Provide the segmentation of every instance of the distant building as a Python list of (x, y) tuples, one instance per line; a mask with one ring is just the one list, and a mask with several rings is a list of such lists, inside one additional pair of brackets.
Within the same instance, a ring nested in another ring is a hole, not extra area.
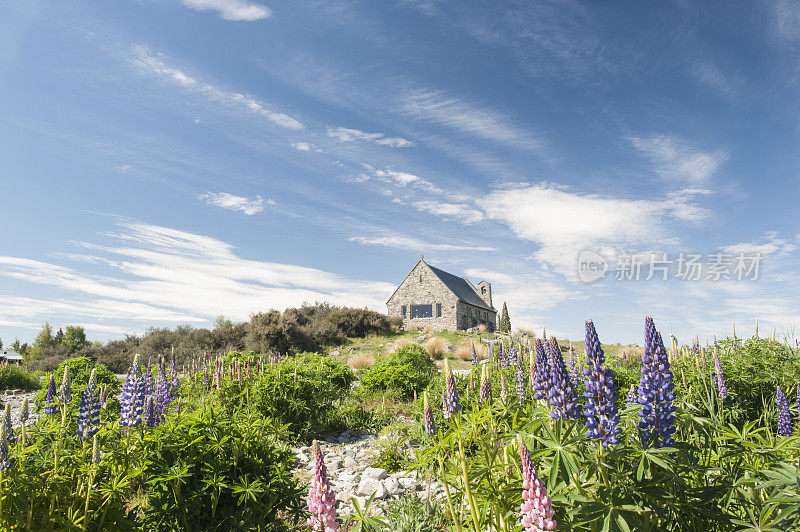
[(427, 264), (422, 257), (387, 302), (388, 316), (402, 318), (405, 329), (414, 326), (429, 327), (435, 330), (463, 330), (484, 324), (490, 332), (496, 329), (497, 311), (492, 304), (491, 284), (483, 280), (475, 286), (463, 277), (459, 277)]
[(16, 364), (18, 365), (22, 364), (23, 359), (22, 355), (14, 351), (8, 350), (0, 350), (0, 363)]

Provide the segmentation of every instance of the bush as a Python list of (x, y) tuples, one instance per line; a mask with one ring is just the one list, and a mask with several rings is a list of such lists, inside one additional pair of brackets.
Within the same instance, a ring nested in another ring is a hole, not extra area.
[[(76, 407), (80, 402), (82, 393), (86, 388), (92, 369), (95, 369), (97, 386), (108, 385), (108, 396), (114, 406), (116, 403), (116, 395), (120, 392), (121, 384), (118, 378), (102, 363), (98, 363), (87, 357), (75, 357), (63, 361), (58, 367), (54, 374), (57, 390), (60, 386), (63, 378), (64, 368), (68, 367), (72, 385), (71, 384), (72, 396), (70, 402), (70, 407)], [(44, 385), (36, 397), (35, 402), (38, 410), (43, 407), (47, 392), (47, 384), (45, 380)]]
[(22, 389), (26, 391), (30, 391), (38, 389), (41, 387), (39, 378), (28, 371), (18, 366), (9, 365), (7, 366), (0, 366), (0, 389)]
[(418, 346), (408, 346), (402, 348), (390, 355), (379, 358), (374, 366), (360, 375), (360, 387), (370, 393), (391, 392), (405, 399), (412, 398), (415, 391), (419, 392), (426, 388), (432, 379), (437, 373), (436, 367), (425, 350)]
[(286, 357), (276, 363), (264, 365), (261, 372), (254, 375), (252, 381), (244, 383), (225, 381), (219, 397), (228, 411), (234, 411), (247, 402), (263, 415), (274, 418), (287, 425), (293, 437), (307, 440), (323, 432), (330, 423), (338, 400), (347, 396), (355, 375), (345, 363), (314, 353), (305, 353), (290, 357)]

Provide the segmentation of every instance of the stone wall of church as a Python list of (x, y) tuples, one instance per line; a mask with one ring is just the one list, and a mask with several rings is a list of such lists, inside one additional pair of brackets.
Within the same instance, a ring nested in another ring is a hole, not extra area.
[[(427, 266), (424, 262), (420, 261), (403, 282), (387, 304), (387, 312), (389, 316), (402, 318), (405, 330), (415, 326), (431, 328), (433, 330), (456, 330), (458, 323), (458, 301), (455, 296)], [(411, 318), (411, 305), (432, 305), (432, 318)], [(442, 305), (442, 317), (436, 317), (437, 303)], [(403, 317), (403, 307), (405, 307), (405, 317)]]

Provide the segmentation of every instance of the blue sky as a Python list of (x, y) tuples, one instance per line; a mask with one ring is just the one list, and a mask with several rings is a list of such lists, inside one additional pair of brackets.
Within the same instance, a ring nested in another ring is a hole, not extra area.
[[(684, 339), (727, 333), (735, 320), (739, 334), (750, 334), (758, 317), (763, 331), (790, 334), (800, 323), (800, 242), (798, 128), (800, 121), (800, 7), (790, 2), (505, 2), (498, 4), (449, 0), (347, 1), (143, 0), (110, 2), (16, 2), (0, 6), (0, 148), (3, 217), (0, 256), (0, 338), (31, 340), (42, 323), (85, 325), (90, 338), (106, 340), (154, 326), (209, 325), (219, 313), (241, 321), (255, 311), (321, 300), (385, 310), (385, 301), (423, 252), (427, 262), (472, 280), (492, 282), (496, 306), (507, 300), (514, 326), (545, 327), (563, 337), (581, 338), (584, 319), (593, 318), (603, 341), (641, 341), (644, 315), (653, 315), (660, 329)], [(623, 256), (676, 258), (683, 253), (759, 256), (758, 278), (716, 280), (704, 270), (700, 280), (664, 279), (615, 280)], [(585, 249), (599, 254), (610, 268), (605, 278), (586, 284), (578, 274), (578, 258)]]

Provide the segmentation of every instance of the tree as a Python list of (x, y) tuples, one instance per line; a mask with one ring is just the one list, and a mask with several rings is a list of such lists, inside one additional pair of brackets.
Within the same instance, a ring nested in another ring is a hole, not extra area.
[(75, 325), (68, 325), (63, 336), (63, 344), (71, 354), (81, 349), (89, 344), (85, 332), (84, 327)]
[(214, 323), (214, 330), (224, 330), (233, 328), (233, 324), (230, 319), (226, 319), (224, 315), (219, 315), (216, 319)]
[(10, 346), (12, 351), (19, 352), (20, 348), (20, 340), (17, 338), (15, 338), (15, 339)]
[(499, 324), (499, 331), (505, 333), (509, 333), (511, 330), (511, 324), (506, 303), (505, 301), (503, 304), (501, 316)]
[(54, 337), (54, 341), (57, 346), (62, 344), (64, 340), (64, 333), (63, 331), (60, 327)]
[(52, 333), (52, 328), (49, 323), (45, 323), (42, 327), (41, 331), (37, 335), (34, 341), (34, 347), (40, 349), (55, 347), (55, 340)]

